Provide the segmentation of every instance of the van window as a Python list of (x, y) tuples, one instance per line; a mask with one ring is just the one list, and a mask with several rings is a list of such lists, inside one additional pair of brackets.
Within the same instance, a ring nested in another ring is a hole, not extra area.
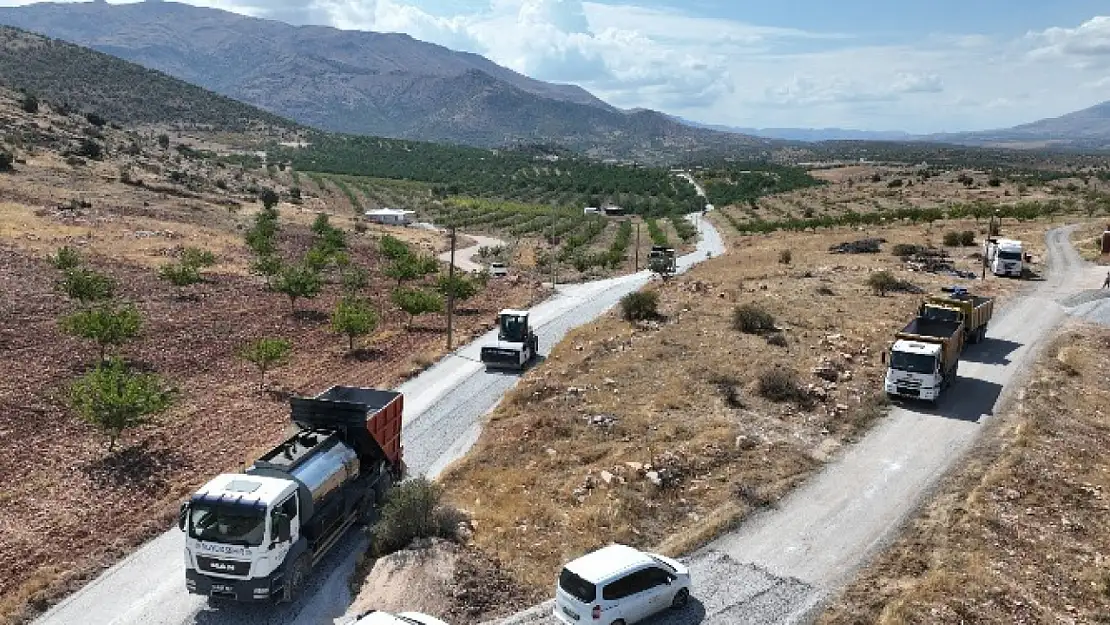
[(584, 603), (592, 603), (596, 598), (596, 589), (595, 585), (583, 579), (567, 569), (564, 568), (560, 575), (559, 582), (560, 588), (572, 596)]
[(645, 569), (627, 575), (618, 580), (611, 583), (603, 588), (603, 598), (607, 600), (615, 600), (624, 598), (638, 593), (647, 590), (655, 585), (652, 580), (652, 574), (650, 569)]

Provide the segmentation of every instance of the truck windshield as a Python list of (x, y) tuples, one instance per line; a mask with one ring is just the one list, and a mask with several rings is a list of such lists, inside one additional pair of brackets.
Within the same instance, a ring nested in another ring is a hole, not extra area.
[(1015, 251), (999, 251), (998, 256), (1001, 260), (1012, 261), (1022, 261), (1022, 253)]
[(890, 367), (895, 370), (921, 374), (930, 374), (935, 372), (935, 358), (929, 355), (900, 352), (895, 351), (891, 355)]
[(265, 521), (264, 511), (260, 508), (241, 505), (215, 504), (195, 501), (190, 504), (189, 535), (197, 540), (244, 546), (257, 546), (262, 544), (264, 535)]
[(525, 317), (514, 315), (506, 315), (502, 317), (500, 327), (500, 336), (501, 340), (513, 342), (522, 342), (526, 325)]
[(933, 321), (954, 322), (960, 321), (960, 312), (952, 309), (929, 306), (923, 307), (922, 317)]

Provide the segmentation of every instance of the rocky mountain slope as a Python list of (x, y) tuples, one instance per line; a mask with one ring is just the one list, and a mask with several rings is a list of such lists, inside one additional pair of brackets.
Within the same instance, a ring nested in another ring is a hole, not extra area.
[(603, 156), (641, 156), (664, 150), (753, 148), (768, 144), (767, 140), (687, 126), (655, 111), (619, 111), (576, 86), (550, 84), (523, 76), (477, 55), (458, 52), (401, 35), (353, 31), (314, 26), (297, 26), (171, 2), (147, 2), (119, 5), (100, 3), (44, 4), (0, 9), (0, 22), (98, 49), (321, 129), (389, 137), (495, 146), (516, 141), (550, 141)]

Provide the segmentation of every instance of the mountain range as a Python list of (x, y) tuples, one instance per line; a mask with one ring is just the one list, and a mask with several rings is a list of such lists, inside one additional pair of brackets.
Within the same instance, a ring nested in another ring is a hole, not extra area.
[(403, 35), (344, 30), (317, 26), (298, 26), (173, 2), (145, 2), (118, 5), (95, 3), (46, 3), (0, 9), (0, 22), (106, 52), (316, 128), (330, 131), (491, 147), (519, 142), (547, 141), (600, 156), (631, 157), (650, 160), (655, 153), (714, 150), (754, 154), (770, 144), (767, 140), (686, 125), (656, 111), (617, 109), (577, 86), (546, 83), (514, 72), (478, 55), (455, 51)]

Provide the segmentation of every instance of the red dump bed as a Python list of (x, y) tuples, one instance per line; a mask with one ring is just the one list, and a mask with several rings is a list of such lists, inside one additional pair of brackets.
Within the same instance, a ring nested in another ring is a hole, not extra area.
[(403, 395), (398, 392), (358, 387), (334, 386), (313, 398), (291, 398), (292, 420), (304, 429), (318, 429), (340, 431), (343, 437), (362, 456), (383, 456), (399, 472), (403, 461), (403, 448), (401, 444), (401, 435), (403, 420)]

